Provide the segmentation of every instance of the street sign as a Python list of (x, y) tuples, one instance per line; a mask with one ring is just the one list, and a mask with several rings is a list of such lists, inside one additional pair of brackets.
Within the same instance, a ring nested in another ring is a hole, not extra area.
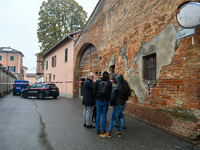
[(191, 29), (185, 29), (178, 32), (177, 33), (176, 35), (177, 39), (180, 39), (187, 36), (191, 35), (195, 33), (195, 28)]

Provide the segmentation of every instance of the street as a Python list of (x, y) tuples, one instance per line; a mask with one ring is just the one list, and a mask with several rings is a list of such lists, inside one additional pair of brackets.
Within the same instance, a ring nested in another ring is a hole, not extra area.
[[(126, 123), (126, 128), (122, 130), (122, 138), (119, 138), (115, 135), (117, 128), (112, 131), (112, 137), (109, 139), (102, 139), (96, 134), (95, 129), (83, 128), (83, 107), (81, 99), (75, 99), (60, 97), (56, 99), (50, 98), (46, 98), (42, 100), (31, 98), (23, 98), (18, 95), (14, 96), (10, 94), (0, 98), (0, 150), (105, 150), (121, 150), (119, 149), (128, 150), (190, 150), (194, 149), (190, 145), (175, 137), (159, 130), (149, 125), (140, 122), (125, 115)], [(110, 109), (108, 114), (107, 129), (109, 125), (112, 110)]]

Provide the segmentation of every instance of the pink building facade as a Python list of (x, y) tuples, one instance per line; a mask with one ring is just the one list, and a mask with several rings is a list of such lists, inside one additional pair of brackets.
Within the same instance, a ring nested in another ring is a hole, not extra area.
[(0, 62), (5, 68), (6, 66), (6, 69), (13, 73), (17, 78), (18, 79), (23, 80), (22, 65), (23, 67), (23, 57), (24, 57), (23, 53), (19, 51), (9, 47), (0, 47)]
[[(55, 45), (42, 56), (44, 61), (44, 82), (56, 82), (69, 81), (73, 81), (73, 71), (74, 67), (73, 65), (73, 61), (74, 49), (73, 51), (74, 42), (76, 38), (79, 34), (79, 32), (74, 33), (70, 34), (64, 38)], [(60, 95), (61, 96), (72, 98), (73, 96), (73, 83), (55, 83), (59, 89)]]

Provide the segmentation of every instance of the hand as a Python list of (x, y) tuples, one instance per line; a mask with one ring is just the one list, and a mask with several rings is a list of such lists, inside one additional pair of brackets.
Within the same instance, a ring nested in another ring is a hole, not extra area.
[(96, 82), (95, 78), (93, 78), (93, 82)]

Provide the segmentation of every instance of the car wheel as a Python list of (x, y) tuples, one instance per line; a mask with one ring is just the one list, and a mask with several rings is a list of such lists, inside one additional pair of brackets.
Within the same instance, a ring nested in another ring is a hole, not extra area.
[(38, 97), (39, 99), (43, 99), (44, 98), (43, 93), (39, 93)]
[(23, 92), (22, 95), (23, 98), (27, 98), (27, 96), (25, 92)]
[(56, 97), (58, 96), (53, 96), (54, 99), (58, 98)]

